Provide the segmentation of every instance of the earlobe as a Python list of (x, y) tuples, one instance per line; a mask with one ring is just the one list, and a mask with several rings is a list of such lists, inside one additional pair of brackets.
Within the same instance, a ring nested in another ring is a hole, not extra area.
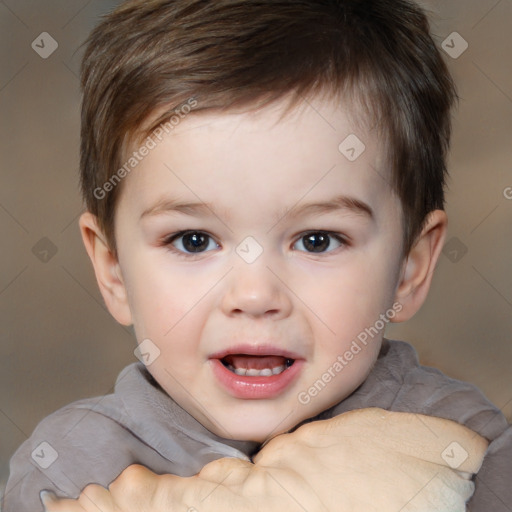
[(433, 273), (443, 246), (446, 235), (447, 223), (446, 213), (441, 210), (434, 210), (428, 216), (427, 221), (421, 233), (404, 262), (394, 299), (402, 305), (402, 310), (394, 317), (393, 322), (402, 322), (412, 317), (420, 308), (427, 296), (432, 279)]
[(99, 288), (104, 300), (109, 311), (116, 320), (123, 325), (131, 325), (132, 321), (131, 314), (127, 298), (127, 293), (126, 288), (118, 261), (109, 248), (103, 233), (98, 224), (96, 216), (89, 212), (85, 212), (80, 216), (79, 224), (82, 237), (86, 250), (93, 265)]

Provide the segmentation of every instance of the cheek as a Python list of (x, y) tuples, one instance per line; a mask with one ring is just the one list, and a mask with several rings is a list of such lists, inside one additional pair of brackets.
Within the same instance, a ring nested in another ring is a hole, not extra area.
[(301, 295), (316, 319), (313, 319), (318, 331), (323, 330), (325, 334), (322, 339), (331, 339), (332, 343), (349, 342), (365, 329), (373, 325), (380, 315), (386, 312), (393, 300), (394, 284), (394, 277), (385, 261), (360, 258), (354, 258), (352, 262), (321, 278), (317, 274), (316, 279), (303, 288)]
[(139, 264), (137, 268), (141, 270), (131, 274), (131, 278), (127, 287), (128, 291), (128, 297), (134, 321), (134, 326), (138, 339), (146, 337), (157, 339), (170, 336), (175, 327), (187, 314), (194, 306), (199, 298), (194, 286), (190, 286), (190, 279), (185, 280), (175, 273), (163, 272), (154, 264)]

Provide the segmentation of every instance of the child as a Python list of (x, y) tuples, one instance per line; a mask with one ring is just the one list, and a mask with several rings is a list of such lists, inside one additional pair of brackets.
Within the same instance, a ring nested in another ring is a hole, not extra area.
[(38, 492), (48, 488), (63, 497), (76, 497), (89, 482), (106, 486), (131, 464), (139, 463), (156, 472), (191, 477), (210, 462), (227, 456), (249, 460), (267, 440), (312, 421), (333, 418), (348, 411), (373, 407), (440, 417), (464, 425), (490, 441), (469, 505), (472, 511), (508, 510), (511, 505), (512, 431), (502, 414), (471, 385), (449, 379), (436, 370), (419, 366), (414, 350), (409, 344), (382, 339), (386, 323), (408, 320), (424, 302), (446, 232), (443, 189), (454, 90), (449, 74), (428, 32), (427, 20), (418, 8), (406, 0), (344, 1), (340, 0), (163, 0), (126, 2), (104, 20), (91, 35), (84, 60), (81, 163), (82, 187), (88, 211), (79, 219), (82, 235), (107, 307), (118, 322), (134, 326), (142, 363), (128, 367), (119, 376), (114, 394), (69, 405), (45, 419), (12, 458), (4, 512), (42, 510)]

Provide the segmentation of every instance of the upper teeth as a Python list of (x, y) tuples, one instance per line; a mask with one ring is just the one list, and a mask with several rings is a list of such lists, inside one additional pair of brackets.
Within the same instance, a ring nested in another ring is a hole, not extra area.
[(235, 368), (229, 364), (229, 369), (238, 375), (243, 376), (267, 376), (276, 375), (282, 373), (285, 369), (285, 365), (278, 366), (274, 368), (265, 368), (260, 370), (256, 369)]

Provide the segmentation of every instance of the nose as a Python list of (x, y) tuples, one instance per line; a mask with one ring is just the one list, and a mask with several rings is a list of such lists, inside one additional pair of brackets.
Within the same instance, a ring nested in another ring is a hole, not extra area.
[(254, 318), (267, 317), (275, 320), (285, 318), (290, 315), (292, 308), (289, 291), (284, 282), (272, 271), (263, 264), (247, 264), (238, 265), (230, 272), (225, 292), (222, 299), (222, 311), (228, 316), (246, 316)]

